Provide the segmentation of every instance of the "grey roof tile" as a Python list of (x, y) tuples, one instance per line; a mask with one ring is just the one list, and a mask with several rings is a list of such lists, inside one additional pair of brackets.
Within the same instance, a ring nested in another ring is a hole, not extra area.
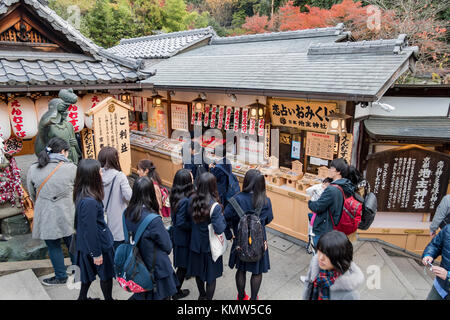
[[(374, 100), (383, 93), (383, 89), (392, 84), (399, 72), (404, 72), (409, 67), (414, 50), (410, 47), (398, 43), (397, 39), (375, 42), (375, 47), (362, 42), (349, 44), (334, 43), (339, 37), (327, 35), (322, 37), (253, 41), (260, 36), (253, 37), (249, 42), (241, 41), (245, 38), (225, 44), (213, 44), (198, 48), (152, 65), (151, 68), (156, 69), (156, 75), (142, 82), (153, 83), (155, 87), (209, 88), (228, 90), (284, 92), (333, 96), (350, 96), (349, 100), (356, 97), (366, 100)], [(312, 46), (319, 48), (325, 43), (324, 47), (331, 48), (352, 47), (352, 52), (343, 52), (337, 51), (332, 54), (308, 54), (308, 49)], [(399, 46), (403, 49), (395, 53), (395, 46)], [(387, 45), (390, 50), (378, 49)]]
[(215, 31), (210, 27), (206, 28), (190, 30), (156, 35), (130, 39), (122, 39), (119, 45), (107, 49), (108, 52), (116, 54), (123, 57), (152, 59), (155, 58), (168, 58), (191, 46), (195, 45), (199, 42), (212, 37), (216, 35)]
[[(98, 81), (105, 83), (112, 78), (107, 75), (108, 72), (118, 74), (114, 78), (114, 82), (134, 82), (144, 79), (151, 74), (140, 71), (142, 61), (120, 57), (103, 49), (84, 36), (76, 29), (56, 14), (53, 10), (48, 7), (48, 1), (43, 0), (2, 0), (0, 4), (0, 15), (6, 14), (14, 5), (20, 1), (38, 16), (53, 29), (62, 33), (65, 38), (79, 47), (84, 54), (60, 53), (34, 52), (0, 51), (0, 72), (5, 78), (0, 79), (4, 83), (23, 83), (44, 85), (58, 82), (83, 83), (87, 81), (94, 84)], [(43, 81), (43, 77), (39, 77), (39, 74), (49, 75), (48, 81)], [(120, 77), (124, 69), (127, 73), (127, 77)]]

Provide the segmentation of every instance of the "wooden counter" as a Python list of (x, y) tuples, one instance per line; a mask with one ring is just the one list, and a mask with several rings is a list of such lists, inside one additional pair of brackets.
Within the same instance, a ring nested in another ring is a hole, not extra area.
[(173, 162), (171, 156), (160, 152), (147, 149), (139, 146), (131, 145), (131, 154), (132, 172), (137, 174), (137, 165), (140, 160), (144, 159), (148, 159), (152, 161), (155, 166), (158, 173), (164, 185), (170, 187), (172, 186), (173, 179), (177, 171), (182, 168), (182, 164), (177, 164)]
[[(271, 200), (274, 218), (272, 222), (268, 226), (276, 230), (306, 242), (308, 241), (308, 214), (310, 211), (308, 208), (308, 202), (311, 198), (305, 193), (297, 191), (293, 188), (286, 186), (276, 186), (266, 182), (267, 195)], [(242, 188), (243, 176), (236, 174), (240, 183)]]

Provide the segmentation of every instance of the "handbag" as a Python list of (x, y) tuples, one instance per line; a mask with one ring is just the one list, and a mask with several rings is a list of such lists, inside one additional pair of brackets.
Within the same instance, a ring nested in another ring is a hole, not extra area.
[[(208, 226), (209, 234), (209, 239), (212, 257), (213, 261), (216, 262), (216, 260), (226, 252), (227, 248), (227, 242), (224, 232), (219, 235), (218, 235), (214, 232), (214, 228), (211, 222)], [(210, 212), (210, 218), (215, 208), (218, 204), (216, 201), (211, 207)]]

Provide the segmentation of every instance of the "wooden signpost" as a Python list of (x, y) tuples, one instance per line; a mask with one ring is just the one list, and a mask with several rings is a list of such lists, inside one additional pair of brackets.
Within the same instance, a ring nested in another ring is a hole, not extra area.
[(395, 212), (419, 212), (430, 213), (433, 215), (441, 199), (446, 193), (449, 180), (450, 166), (450, 156), (440, 152), (432, 151), (417, 145), (410, 145), (408, 146), (376, 153), (369, 156), (367, 170), (367, 179), (370, 183), (371, 191), (377, 196), (378, 206), (378, 211)]
[[(129, 110), (132, 110), (131, 106), (127, 105), (116, 99), (109, 97), (101, 102), (96, 106), (85, 113), (88, 116), (93, 116), (94, 148), (95, 157), (97, 157), (99, 152), (103, 147), (108, 146), (114, 147), (118, 151), (120, 164), (123, 172), (128, 176), (131, 172), (131, 150), (130, 143), (129, 120), (128, 114)], [(86, 138), (86, 146), (89, 146), (89, 139), (93, 140), (89, 137), (89, 133), (85, 133), (83, 137)], [(85, 157), (89, 157), (92, 156), (92, 151), (84, 149)]]

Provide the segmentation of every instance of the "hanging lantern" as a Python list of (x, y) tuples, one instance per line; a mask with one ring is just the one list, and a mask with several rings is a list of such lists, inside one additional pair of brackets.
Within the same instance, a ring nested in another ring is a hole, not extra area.
[(206, 100), (200, 97), (200, 94), (197, 98), (192, 101), (193, 111), (194, 109), (196, 113), (203, 113), (204, 107), (204, 103), (205, 105)]
[(11, 134), (11, 126), (8, 111), (8, 107), (6, 103), (2, 101), (0, 101), (0, 136), (4, 141), (8, 140)]
[(254, 103), (248, 106), (248, 107), (250, 110), (250, 118), (253, 119), (257, 119), (264, 118), (265, 112), (265, 105), (261, 104), (258, 99), (256, 99), (256, 103)]
[(30, 139), (37, 135), (38, 131), (38, 126), (37, 115), (34, 103), (30, 98), (17, 98), (11, 100), (8, 105), (9, 115), (11, 125), (14, 133), (18, 138), (25, 139)]
[(55, 97), (46, 96), (42, 96), (44, 97), (40, 97), (35, 103), (35, 106), (37, 114), (37, 117), (38, 123), (42, 117), (48, 110), (48, 106), (49, 102)]
[(352, 117), (344, 114), (334, 113), (328, 116), (329, 121), (326, 132), (326, 134), (330, 133), (332, 134), (336, 134), (340, 135), (341, 133), (346, 132), (346, 120)]
[(81, 103), (79, 102), (78, 101), (77, 105), (81, 105), (81, 108), (83, 112), (84, 118), (84, 124), (85, 124), (87, 128), (92, 129), (93, 125), (93, 120), (92, 116), (86, 116), (85, 113), (92, 108), (93, 108), (106, 98), (106, 96), (105, 95), (95, 94), (87, 94), (81, 99)]
[(131, 97), (130, 93), (126, 92), (119, 94), (120, 101), (128, 105), (131, 105)]
[(84, 115), (83, 110), (80, 103), (70, 105), (68, 109), (67, 110), (67, 121), (73, 125), (75, 133), (77, 133), (81, 131), (84, 127)]
[(161, 107), (162, 103), (162, 101), (164, 97), (160, 95), (157, 92), (156, 94), (152, 96), (152, 106), (155, 107)]

